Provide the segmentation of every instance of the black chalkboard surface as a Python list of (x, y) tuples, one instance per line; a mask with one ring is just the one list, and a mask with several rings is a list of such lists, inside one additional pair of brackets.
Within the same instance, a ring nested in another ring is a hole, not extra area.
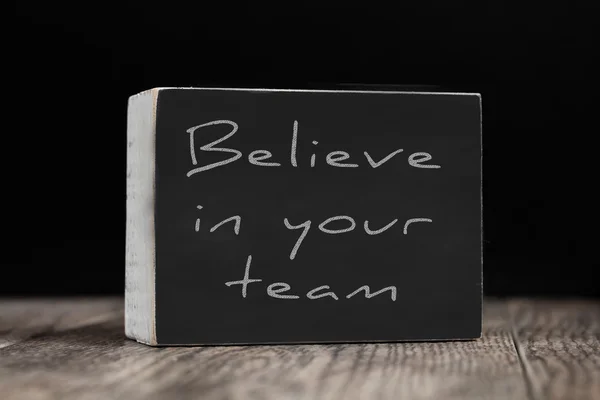
[(480, 337), (482, 284), (481, 105), (479, 94), (461, 93), (162, 88), (130, 97), (128, 125), (128, 158), (126, 320), (127, 336), (154, 345), (353, 342), (470, 339)]

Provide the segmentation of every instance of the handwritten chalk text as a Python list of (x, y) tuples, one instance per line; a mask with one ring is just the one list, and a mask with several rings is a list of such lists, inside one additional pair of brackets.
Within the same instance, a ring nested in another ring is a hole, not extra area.
[[(216, 120), (191, 127), (186, 131), (189, 135), (189, 146), (190, 156), (193, 168), (186, 173), (188, 178), (200, 172), (206, 171), (232, 163), (239, 160), (243, 157), (242, 151), (236, 149), (216, 146), (230, 138), (238, 132), (239, 128), (238, 124), (230, 120)], [(227, 133), (220, 138), (207, 144), (200, 146), (199, 150), (203, 152), (218, 152), (232, 155), (230, 157), (220, 161), (200, 166), (196, 146), (197, 137), (204, 129), (214, 129), (220, 125), (228, 127)], [(282, 160), (272, 160), (273, 154), (270, 150), (259, 149), (249, 153), (247, 157), (249, 163), (256, 166), (265, 167), (282, 167)], [(331, 167), (346, 168), (356, 168), (360, 166), (356, 161), (351, 161), (351, 155), (347, 152), (340, 150), (335, 150), (328, 153), (325, 158), (325, 163)], [(415, 168), (430, 169), (440, 169), (440, 165), (426, 163), (433, 159), (430, 153), (418, 151), (409, 155), (407, 159), (408, 165)], [(294, 121), (292, 127), (292, 137), (289, 158), (290, 166), (298, 167), (302, 164), (298, 162), (297, 152), (299, 132), (299, 121)], [(366, 151), (363, 153), (368, 165), (373, 169), (381, 167), (403, 151), (403, 149), (396, 149), (377, 161)], [(309, 167), (314, 168), (317, 163), (316, 154), (311, 154)], [(318, 145), (318, 141), (311, 141), (314, 146)]]
[[(356, 226), (355, 220), (351, 217), (342, 215), (329, 218), (322, 222), (318, 227), (321, 232), (332, 235), (346, 233), (354, 230)], [(303, 229), (294, 246), (289, 256), (290, 260), (295, 259), (301, 244), (306, 237), (311, 227), (312, 222), (308, 220), (294, 226), (287, 218), (284, 218), (284, 225), (291, 230), (303, 228)], [(365, 231), (368, 235), (377, 235), (381, 234), (393, 226), (399, 219), (395, 219), (382, 228), (374, 231), (368, 228), (369, 220), (365, 220), (363, 227)], [(419, 222), (432, 222), (432, 219), (426, 218), (411, 218), (406, 221), (404, 225), (403, 232), (404, 236), (408, 234), (408, 227), (412, 224)], [(336, 221), (344, 221), (347, 226), (336, 229), (328, 228), (329, 225)]]
[[(372, 292), (369, 285), (363, 285), (345, 296), (346, 299), (350, 299), (355, 296), (360, 297), (359, 294), (364, 292), (364, 299), (370, 299), (379, 295), (385, 297), (389, 291), (389, 299), (396, 302), (397, 294), (397, 288), (394, 286), (388, 286), (376, 291)], [(291, 300), (298, 300), (302, 296), (292, 291), (292, 286), (285, 282), (276, 282), (269, 285), (266, 290), (268, 296), (278, 299)], [(252, 283), (258, 283), (264, 281), (261, 279), (250, 279), (250, 268), (252, 261), (252, 255), (248, 256), (243, 278), (241, 280), (225, 282), (225, 285), (229, 287), (236, 285), (241, 285), (241, 297), (245, 299), (248, 295), (248, 285)], [(305, 296), (310, 300), (327, 299), (335, 301), (339, 299), (338, 295), (333, 291), (329, 285), (323, 285), (314, 288), (308, 291)]]

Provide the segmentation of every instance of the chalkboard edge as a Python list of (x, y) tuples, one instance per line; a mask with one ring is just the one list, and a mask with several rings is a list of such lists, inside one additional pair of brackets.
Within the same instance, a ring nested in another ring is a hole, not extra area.
[(484, 210), (483, 177), (483, 159), (484, 155), (483, 144), (483, 122), (482, 97), (479, 93), (479, 121), (480, 125), (479, 129), (480, 151), (480, 223), (480, 255), (481, 259), (480, 266), (480, 296), (481, 328), (483, 331), (483, 309), (484, 287)]
[[(155, 309), (156, 304), (155, 283), (156, 264), (155, 245), (155, 209), (154, 205), (156, 197), (156, 113), (159, 90), (151, 89), (129, 97), (127, 116), (127, 181), (126, 253), (125, 300), (125, 335), (129, 338), (150, 346), (157, 345)], [(152, 205), (152, 212), (145, 212), (148, 203)], [(143, 171), (149, 171), (149, 176), (144, 175)]]
[(449, 342), (472, 342), (483, 339), (481, 332), (478, 336), (470, 337), (448, 338), (416, 339), (375, 340), (361, 340), (317, 341), (286, 341), (276, 342), (272, 341), (258, 342), (218, 342), (196, 343), (181, 344), (173, 343), (148, 343), (135, 339), (137, 342), (154, 347), (217, 347), (222, 346), (226, 347), (237, 346), (274, 346), (297, 345), (338, 345), (345, 344), (349, 345), (356, 344), (376, 344), (411, 343), (423, 343), (434, 342), (438, 343)]
[(154, 91), (157, 93), (161, 91), (174, 90), (187, 90), (210, 91), (255, 92), (261, 92), (266, 93), (270, 92), (281, 93), (305, 93), (360, 94), (395, 94), (418, 95), (440, 95), (463, 96), (478, 96), (481, 100), (481, 93), (473, 92), (420, 91), (388, 90), (344, 90), (322, 89), (292, 89), (270, 88), (265, 88), (213, 87), (155, 87), (141, 92), (130, 97), (138, 96), (150, 91)]

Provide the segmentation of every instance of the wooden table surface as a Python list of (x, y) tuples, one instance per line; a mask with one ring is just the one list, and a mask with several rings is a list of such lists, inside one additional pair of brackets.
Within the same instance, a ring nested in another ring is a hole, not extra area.
[(481, 340), (456, 342), (200, 347), (152, 348), (124, 338), (122, 298), (98, 299), (0, 299), (0, 400), (73, 399), (337, 399), (529, 399), (600, 399), (600, 302), (587, 300), (487, 300), (484, 309), (484, 332)]

